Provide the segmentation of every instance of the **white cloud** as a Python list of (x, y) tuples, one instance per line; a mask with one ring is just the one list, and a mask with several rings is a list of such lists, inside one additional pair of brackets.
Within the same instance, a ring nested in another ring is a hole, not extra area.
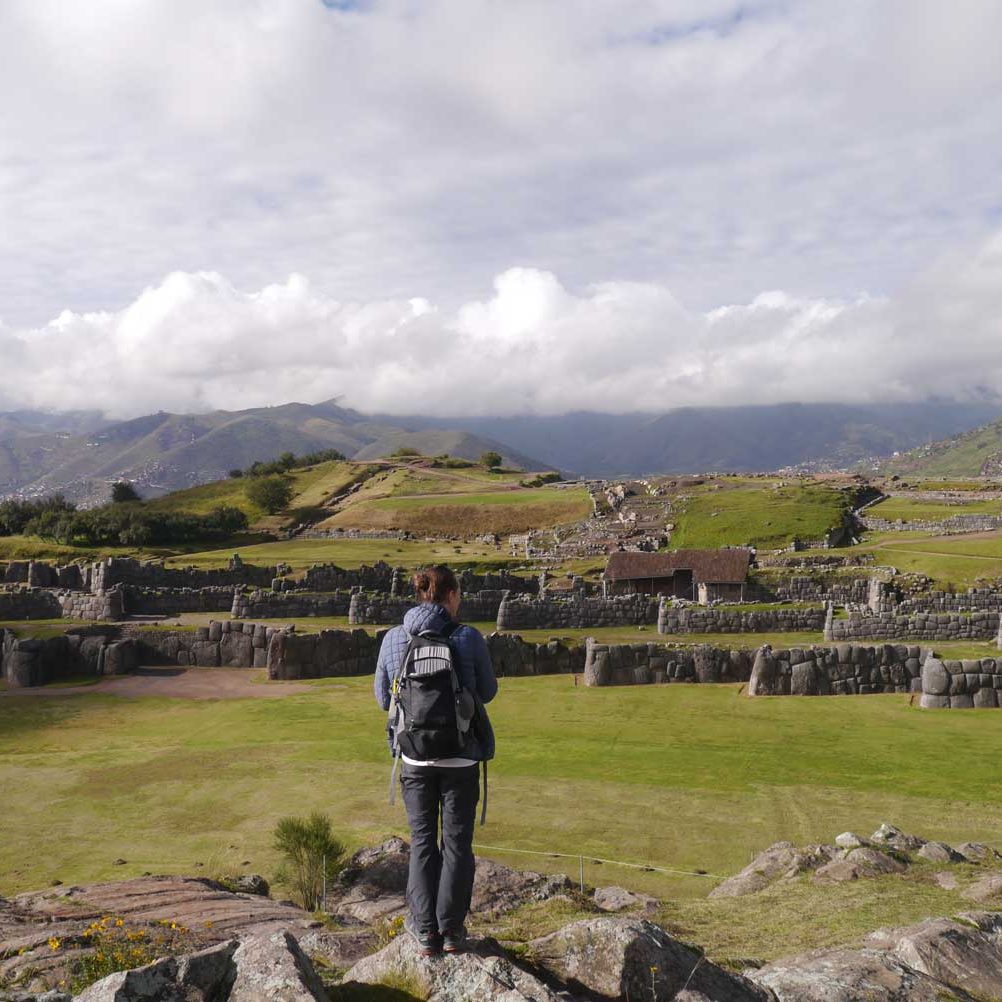
[(837, 401), (860, 402), (1002, 396), (1002, 230), (969, 253), (946, 256), (895, 296), (821, 300), (771, 290), (743, 303), (703, 311), (686, 308), (665, 285), (608, 280), (574, 293), (552, 273), (520, 266), (497, 275), (492, 293), (452, 309), (423, 298), (343, 303), (298, 274), (254, 292), (243, 292), (217, 272), (172, 273), (119, 311), (63, 313), (42, 327), (16, 330), (0, 326), (0, 407), (75, 408), (98, 407), (119, 418), (156, 410), (236, 409), (295, 400), (314, 402), (333, 397), (364, 412), (423, 413), (430, 395), (437, 413), (456, 415), (558, 413), (574, 409), (659, 411), (683, 405)]
[(846, 0), (838, 4), (727, 0), (505, 0), (367, 0), (332, 10), (315, 0), (91, 0), (3, 0), (0, 10), (0, 313), (16, 327), (37, 326), (63, 308), (109, 310), (170, 272), (220, 272), (242, 288), (263, 287), (277, 275), (302, 273), (340, 298), (379, 301), (425, 296), (453, 312), (514, 262), (561, 276), (569, 295), (593, 298), (592, 287), (612, 279), (670, 288), (681, 301), (706, 310), (722, 302), (749, 302), (761, 289), (782, 288), (800, 299), (895, 294), (907, 277), (945, 248), (978, 239), (996, 225), (1002, 149), (1002, 62), (995, 57), (1002, 7), (994, 0)]

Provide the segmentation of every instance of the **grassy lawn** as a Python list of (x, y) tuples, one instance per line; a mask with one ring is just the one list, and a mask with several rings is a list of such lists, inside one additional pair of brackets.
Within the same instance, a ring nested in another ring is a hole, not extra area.
[(585, 489), (566, 489), (531, 488), (486, 492), (418, 496), (394, 494), (388, 497), (357, 501), (323, 523), (324, 527), (372, 529), (388, 528), (408, 530), (417, 533), (435, 533), (468, 536), (494, 532), (502, 535), (574, 522), (587, 517), (592, 509)]
[(279, 562), (286, 562), (296, 570), (302, 570), (316, 563), (333, 563), (346, 568), (353, 568), (383, 560), (393, 565), (416, 567), (427, 563), (444, 562), (458, 568), (496, 567), (500, 566), (521, 567), (524, 561), (509, 557), (507, 549), (480, 544), (384, 539), (294, 539), (246, 546), (222, 548), (177, 556), (166, 561), (168, 566), (225, 567), (234, 552), (238, 552), (245, 562), (260, 565), (273, 565)]
[(677, 526), (671, 538), (672, 548), (705, 547), (751, 544), (766, 549), (786, 545), (796, 537), (803, 539), (821, 539), (829, 529), (838, 525), (849, 502), (846, 494), (828, 486), (812, 483), (797, 483), (779, 486), (767, 481), (715, 489), (693, 488), (688, 500), (679, 502), (685, 508), (674, 518)]
[(878, 564), (894, 566), (900, 571), (919, 573), (931, 577), (939, 587), (951, 586), (957, 589), (965, 589), (975, 584), (978, 578), (990, 580), (1002, 577), (1002, 532), (934, 536), (912, 532), (908, 533), (869, 533), (863, 544), (851, 552), (872, 552)]
[[(914, 880), (819, 890), (806, 882), (745, 901), (705, 901), (714, 878), (678, 877), (593, 863), (600, 858), (729, 876), (770, 843), (785, 838), (800, 844), (831, 839), (846, 828), (868, 833), (885, 819), (929, 837), (1002, 843), (1002, 790), (990, 769), (932, 769), (968, 746), (987, 762), (1002, 753), (1002, 732), (992, 712), (922, 712), (904, 696), (748, 699), (733, 686), (681, 686), (584, 689), (563, 676), (504, 680), (492, 714), (499, 737), (488, 825), (475, 836), (483, 845), (584, 855), (589, 884), (617, 883), (667, 897), (666, 916), (720, 956), (770, 956), (805, 945), (846, 940), (878, 925), (961, 908), (959, 896), (933, 888), (919, 873)], [(211, 874), (242, 869), (273, 875), (278, 861), (270, 845), (272, 825), (283, 815), (325, 809), (355, 846), (407, 828), (402, 811), (385, 804), (388, 759), (369, 678), (326, 680), (280, 700), (189, 701), (154, 698), (124, 700), (83, 690), (71, 696), (0, 699), (0, 783), (6, 794), (0, 826), (0, 893), (7, 895), (50, 883), (120, 878), (145, 871)], [(573, 862), (492, 850), (483, 852), (518, 866), (577, 873)], [(775, 936), (777, 925), (789, 927), (795, 941)]]
[(937, 521), (960, 515), (1002, 515), (1002, 502), (995, 500), (981, 500), (967, 501), (961, 504), (950, 504), (909, 497), (905, 495), (895, 495), (867, 509), (864, 515), (893, 521), (900, 520), (904, 521), (927, 520)]

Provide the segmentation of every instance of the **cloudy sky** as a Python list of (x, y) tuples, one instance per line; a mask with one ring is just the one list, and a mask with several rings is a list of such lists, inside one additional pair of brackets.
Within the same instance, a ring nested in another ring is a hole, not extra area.
[(452, 413), (553, 413), (573, 408), (662, 410), (683, 404), (988, 396), (1002, 392), (1002, 10), (998, 0), (752, 0), (88, 0), (0, 0), (0, 407), (100, 407), (115, 415), (339, 398), (357, 408), (413, 414), (424, 386), (446, 383)]

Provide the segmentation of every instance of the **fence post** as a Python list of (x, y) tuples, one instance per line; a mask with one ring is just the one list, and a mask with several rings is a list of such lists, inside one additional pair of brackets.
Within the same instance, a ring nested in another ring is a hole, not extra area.
[(579, 856), (579, 889), (582, 894), (584, 893), (584, 867), (583, 856)]

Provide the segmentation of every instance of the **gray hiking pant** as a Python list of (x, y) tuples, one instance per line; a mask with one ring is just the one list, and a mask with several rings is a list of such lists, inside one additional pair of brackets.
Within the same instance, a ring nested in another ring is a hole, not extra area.
[[(406, 899), (414, 924), (421, 933), (457, 932), (462, 928), (470, 905), (475, 869), (472, 845), (479, 792), (479, 766), (457, 767), (411, 766), (404, 762), (401, 775), (402, 795), (411, 830), (411, 848)], [(441, 816), (441, 839), (438, 833)]]

